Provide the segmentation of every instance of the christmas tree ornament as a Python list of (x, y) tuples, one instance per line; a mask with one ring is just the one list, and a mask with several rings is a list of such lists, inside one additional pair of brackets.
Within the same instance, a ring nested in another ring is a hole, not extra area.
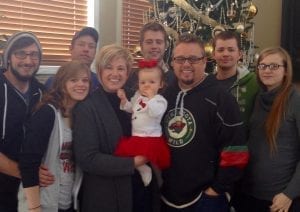
[(171, 40), (174, 40), (175, 43), (177, 41), (179, 36), (178, 32), (174, 29), (170, 27), (164, 25), (164, 28), (169, 36), (170, 41)]
[(259, 57), (259, 53), (255, 53), (254, 58), (256, 64), (257, 62)]
[(167, 15), (167, 13), (165, 12), (160, 12), (159, 15), (159, 20), (163, 21), (164, 20), (166, 19)]
[(190, 30), (191, 26), (191, 23), (189, 21), (185, 21), (181, 23), (181, 28), (184, 30)]
[(246, 32), (242, 32), (240, 35), (242, 39), (247, 39), (248, 38), (248, 34)]
[(209, 42), (205, 44), (204, 47), (206, 57), (211, 58), (212, 58), (213, 54), (212, 56), (213, 51), (213, 47), (211, 42)]
[(236, 17), (236, 10), (234, 9), (235, 3), (231, 3), (230, 7), (227, 11), (226, 16), (231, 20)]
[(241, 23), (239, 23), (236, 27), (236, 31), (239, 33), (243, 33), (245, 29), (245, 26)]
[(207, 7), (205, 10), (205, 15), (208, 16), (209, 16), (210, 12), (212, 11), (210, 7)]
[(170, 18), (175, 18), (177, 14), (177, 10), (176, 7), (170, 7), (167, 12), (167, 13)]
[(212, 31), (212, 36), (213, 38), (219, 33), (222, 31), (225, 31), (225, 28), (221, 25), (217, 25), (217, 27), (216, 25)]
[(141, 49), (140, 45), (136, 45), (134, 48), (133, 52), (133, 56), (134, 56), (138, 58), (144, 57), (143, 56), (141, 50)]
[(206, 15), (200, 13), (194, 8), (185, 0), (173, 0), (171, 1), (190, 15), (197, 20), (202, 21), (202, 23), (209, 25), (209, 24), (213, 26), (217, 25), (217, 22), (213, 19)]
[(247, 19), (249, 20), (255, 17), (258, 12), (258, 10), (256, 6), (257, 5), (255, 5), (251, 2), (247, 9), (246, 8), (247, 14)]

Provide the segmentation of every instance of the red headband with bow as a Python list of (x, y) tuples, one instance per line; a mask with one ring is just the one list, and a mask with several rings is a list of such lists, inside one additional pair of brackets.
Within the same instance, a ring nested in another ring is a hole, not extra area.
[(157, 60), (140, 60), (138, 63), (139, 68), (151, 68), (156, 67), (158, 63)]

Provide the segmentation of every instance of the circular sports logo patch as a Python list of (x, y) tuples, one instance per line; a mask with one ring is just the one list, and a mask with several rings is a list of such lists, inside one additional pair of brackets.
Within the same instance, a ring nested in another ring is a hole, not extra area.
[(164, 121), (164, 125), (165, 133), (168, 139), (168, 144), (173, 147), (181, 147), (191, 142), (192, 139), (194, 138), (196, 126), (194, 118), (190, 112), (184, 108), (183, 112), (183, 116), (179, 116), (179, 110), (178, 108), (175, 114), (175, 109), (173, 109), (168, 112), (165, 117)]

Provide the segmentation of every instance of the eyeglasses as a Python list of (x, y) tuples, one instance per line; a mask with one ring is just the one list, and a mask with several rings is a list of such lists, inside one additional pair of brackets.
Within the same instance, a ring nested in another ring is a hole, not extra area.
[(21, 59), (26, 59), (27, 55), (28, 57), (29, 55), (30, 59), (34, 60), (38, 60), (40, 57), (40, 53), (36, 51), (31, 51), (33, 52), (28, 53), (24, 51), (17, 51), (12, 54), (14, 54), (16, 58)]
[(268, 65), (263, 63), (259, 64), (257, 66), (258, 71), (259, 70), (266, 70), (268, 66), (269, 70), (274, 71), (279, 69), (279, 67), (285, 67), (285, 65), (275, 64), (277, 63), (272, 63)]
[(196, 64), (200, 62), (200, 61), (204, 59), (204, 55), (203, 57), (184, 57), (178, 56), (180, 57), (175, 57), (173, 58), (174, 62), (179, 64), (183, 64), (186, 62), (184, 61), (188, 61), (191, 64)]

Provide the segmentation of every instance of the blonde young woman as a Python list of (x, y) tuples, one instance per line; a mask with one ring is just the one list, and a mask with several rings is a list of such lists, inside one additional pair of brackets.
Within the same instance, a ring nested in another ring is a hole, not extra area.
[(242, 194), (238, 198), (236, 209), (239, 212), (254, 212), (252, 211), (263, 212), (267, 211), (276, 212), (293, 212), (300, 211), (299, 205), (300, 187), (300, 97), (292, 84), (292, 64), (289, 54), (283, 49), (279, 47), (263, 49), (259, 57), (257, 68), (257, 77), (261, 90), (257, 97), (254, 110), (250, 122), (250, 128), (248, 144), (249, 146), (250, 160), (244, 177), (242, 183)]
[[(41, 102), (37, 107), (27, 126), (25, 140), (22, 146), (22, 150), (20, 160), (20, 167), (23, 185), (28, 204), (28, 208), (30, 212), (74, 212), (73, 205), (76, 201), (82, 177), (79, 170), (74, 164), (72, 146), (72, 130), (71, 121), (72, 111), (77, 102), (81, 101), (86, 98), (89, 92), (90, 84), (90, 68), (78, 61), (72, 61), (60, 67), (54, 78), (53, 85), (49, 92), (43, 96)], [(46, 187), (39, 187), (39, 168), (42, 162), (54, 176), (55, 180), (53, 184)]]

